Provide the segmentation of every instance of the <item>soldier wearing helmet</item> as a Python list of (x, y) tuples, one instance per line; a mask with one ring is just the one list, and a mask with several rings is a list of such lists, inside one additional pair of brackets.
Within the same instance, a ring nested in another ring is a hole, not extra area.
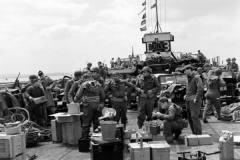
[(233, 72), (238, 72), (238, 68), (239, 70), (238, 65), (236, 62), (236, 58), (234, 58), (236, 57), (232, 58), (231, 69)]
[(90, 77), (90, 73), (84, 73), (84, 71), (78, 71), (74, 73), (78, 74), (77, 75), (77, 77), (74, 81), (69, 90), (68, 95), (68, 99), (69, 103), (73, 103), (74, 102), (74, 98), (80, 86), (84, 81), (84, 76), (85, 78), (88, 74), (89, 76), (87, 77)]
[(91, 125), (93, 122), (93, 129), (94, 131), (98, 128), (99, 124), (98, 118), (99, 118), (101, 111), (102, 110), (104, 106), (105, 96), (104, 90), (100, 83), (98, 81), (94, 80), (87, 80), (81, 84), (74, 98), (74, 102), (82, 103), (81, 109), (83, 113), (82, 120), (82, 137), (85, 138), (89, 138), (89, 134)]
[(87, 73), (85, 72), (90, 73), (91, 71), (92, 63), (90, 62), (88, 62), (87, 65), (87, 67), (83, 69), (83, 72)]
[(82, 75), (82, 71), (78, 70), (74, 72), (74, 77), (72, 79), (68, 80), (65, 86), (64, 91), (64, 100), (66, 103), (70, 103), (69, 98), (69, 92), (74, 83), (80, 79)]
[(221, 105), (219, 97), (220, 97), (220, 87), (223, 87), (225, 84), (224, 80), (220, 78), (221, 74), (222, 74), (222, 70), (218, 68), (214, 70), (214, 75), (212, 75), (208, 78), (207, 83), (207, 91), (205, 95), (206, 100), (206, 104), (204, 108), (203, 117), (203, 121), (204, 123), (208, 123), (207, 118), (206, 120), (206, 115), (208, 110), (213, 107), (216, 109), (217, 115), (218, 120), (221, 120)]
[(138, 102), (140, 110), (139, 109), (138, 122), (138, 127), (141, 128), (143, 128), (142, 127), (147, 115), (147, 120), (151, 120), (152, 118), (152, 113), (154, 106), (156, 98), (156, 94), (158, 93), (160, 89), (160, 85), (157, 79), (154, 75), (150, 74), (152, 73), (152, 69), (150, 67), (146, 66), (142, 69), (142, 75), (141, 75), (137, 77), (136, 86), (138, 88), (136, 88), (139, 93), (139, 102)]
[(134, 85), (122, 79), (123, 76), (119, 74), (117, 74), (112, 76), (112, 81), (106, 85), (104, 89), (107, 94), (109, 95), (109, 99), (112, 107), (116, 110), (116, 115), (113, 119), (117, 122), (119, 122), (121, 118), (121, 122), (126, 128), (127, 120), (127, 87), (135, 87)]
[(228, 58), (226, 59), (227, 65), (226, 66), (226, 70), (229, 71), (231, 70), (231, 63), (232, 65), (231, 60), (232, 59)]
[(37, 104), (35, 103), (34, 98), (37, 98), (45, 96), (44, 91), (44, 89), (42, 85), (38, 80), (38, 77), (35, 75), (30, 75), (29, 78), (30, 83), (26, 90), (24, 94), (26, 98), (29, 112), (31, 116), (31, 120), (42, 126), (45, 126), (46, 124), (46, 120), (47, 120), (45, 116), (46, 104), (46, 103), (42, 102), (44, 103)]

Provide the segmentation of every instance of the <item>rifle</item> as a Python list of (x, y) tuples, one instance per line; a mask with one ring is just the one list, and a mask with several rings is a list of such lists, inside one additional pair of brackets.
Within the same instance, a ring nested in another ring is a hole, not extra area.
[(21, 87), (19, 85), (19, 79), (18, 81), (20, 74), (20, 72), (19, 72), (17, 77), (16, 77), (15, 81), (13, 85), (13, 88), (16, 88), (17, 86)]

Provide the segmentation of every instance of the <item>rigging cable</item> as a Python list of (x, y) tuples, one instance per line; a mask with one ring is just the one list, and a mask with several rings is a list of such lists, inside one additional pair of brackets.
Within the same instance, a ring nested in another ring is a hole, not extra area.
[[(153, 20), (152, 9), (148, 10), (149, 13), (150, 11), (150, 20), (151, 26), (150, 24), (151, 28), (151, 33), (154, 29), (153, 28)], [(151, 7), (151, 0), (147, 0), (149, 1), (148, 5), (149, 3)]]
[(164, 8), (165, 6), (164, 10), (165, 14), (164, 12), (165, 16), (165, 31), (166, 29), (166, 0), (164, 0)]
[(159, 26), (161, 29), (162, 16), (161, 12), (161, 8), (162, 4), (161, 6), (161, 0), (159, 0), (159, 11), (160, 9), (159, 14), (159, 18), (160, 16), (159, 21)]

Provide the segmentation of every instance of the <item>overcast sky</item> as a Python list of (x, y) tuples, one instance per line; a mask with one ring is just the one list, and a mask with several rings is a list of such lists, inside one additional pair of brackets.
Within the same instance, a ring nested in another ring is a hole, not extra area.
[[(35, 73), (40, 69), (46, 72), (72, 72), (79, 68), (83, 68), (89, 60), (95, 64), (100, 60), (108, 63), (111, 57), (127, 57), (131, 52), (132, 44), (136, 53), (143, 54), (145, 47), (140, 41), (144, 33), (139, 30), (141, 18), (138, 14), (142, 8), (141, 4), (143, 0), (0, 0), (0, 74), (13, 73)], [(165, 0), (159, 0), (161, 5), (161, 25), (164, 31), (169, 31), (175, 36), (175, 40), (172, 44), (173, 51), (179, 51), (196, 52), (199, 48), (207, 57), (220, 56), (223, 58), (235, 56), (239, 62), (240, 58), (239, 54), (240, 50), (240, 36), (239, 32), (240, 26), (240, 0), (166, 0), (166, 9), (165, 6)], [(152, 27), (150, 21), (154, 17), (148, 10), (148, 27), (150, 32)], [(147, 0), (149, 6), (152, 2), (152, 0)], [(166, 10), (166, 22), (165, 19), (165, 8)]]

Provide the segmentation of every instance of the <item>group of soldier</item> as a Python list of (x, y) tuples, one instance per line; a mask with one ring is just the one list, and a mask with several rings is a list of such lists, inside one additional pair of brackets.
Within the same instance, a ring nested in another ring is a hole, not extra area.
[[(128, 91), (136, 91), (138, 94), (138, 111), (139, 111), (137, 124), (139, 129), (142, 129), (145, 120), (149, 121), (154, 118), (158, 118), (162, 120), (164, 125), (163, 132), (166, 140), (170, 143), (179, 138), (181, 132), (185, 125), (185, 122), (182, 118), (182, 108), (171, 102), (170, 97), (160, 97), (158, 101), (158, 106), (166, 111), (164, 114), (158, 111), (154, 113), (154, 107), (156, 104), (157, 95), (161, 89), (159, 80), (152, 74), (152, 69), (147, 66), (142, 69), (140, 74), (136, 78), (135, 82), (123, 79), (123, 77), (118, 74), (107, 77), (109, 76), (102, 67), (100, 63), (98, 67), (91, 68), (92, 64), (88, 63), (86, 68), (74, 72), (74, 77), (67, 82), (64, 89), (64, 101), (66, 104), (73, 103), (79, 103), (83, 113), (82, 120), (82, 135), (84, 138), (88, 138), (90, 132), (91, 124), (93, 124), (93, 131), (98, 131), (99, 119), (102, 110), (105, 106), (107, 97), (112, 107), (116, 110), (116, 116), (112, 117), (114, 121), (121, 122), (126, 128), (127, 122), (127, 115)], [(220, 111), (220, 104), (219, 100), (220, 92), (220, 87), (224, 85), (224, 83), (220, 77), (221, 73), (221, 69), (216, 69), (212, 70), (210, 64), (205, 64), (203, 69), (196, 69), (190, 65), (183, 66), (183, 72), (187, 75), (188, 81), (186, 88), (186, 93), (185, 98), (189, 124), (193, 134), (202, 134), (202, 129), (199, 117), (203, 99), (204, 95), (206, 100), (206, 104), (203, 115), (203, 122), (207, 124), (206, 114), (208, 109), (213, 106), (216, 108), (217, 114), (217, 118), (221, 120)], [(41, 125), (43, 125), (46, 120), (45, 114), (46, 110), (42, 104), (37, 104), (33, 103), (33, 98), (44, 96), (54, 86), (54, 82), (48, 77), (44, 75), (42, 71), (39, 71), (40, 82), (37, 76), (33, 75), (29, 77), (31, 83), (26, 89), (25, 95), (30, 107), (29, 108), (32, 119)], [(203, 95), (204, 85), (208, 86), (207, 93)], [(52, 105), (51, 102), (47, 102), (48, 107)]]

